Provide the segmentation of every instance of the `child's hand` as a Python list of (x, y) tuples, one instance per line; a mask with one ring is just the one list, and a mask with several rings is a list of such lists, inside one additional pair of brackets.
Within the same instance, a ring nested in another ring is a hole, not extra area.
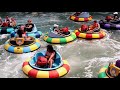
[(50, 61), (51, 60), (48, 60), (48, 64)]

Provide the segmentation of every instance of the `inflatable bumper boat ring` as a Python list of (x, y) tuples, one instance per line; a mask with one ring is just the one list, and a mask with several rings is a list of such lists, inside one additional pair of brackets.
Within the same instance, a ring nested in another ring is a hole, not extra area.
[(78, 29), (74, 31), (75, 33), (78, 38), (91, 39), (98, 39), (102, 38), (106, 36), (106, 33), (102, 30), (99, 31), (99, 33), (96, 32), (92, 34), (86, 33), (80, 33)]
[(92, 20), (92, 16), (90, 16), (87, 18), (82, 18), (72, 15), (70, 16), (70, 20), (72, 20), (78, 22), (91, 21)]
[(57, 78), (61, 77), (65, 75), (69, 72), (70, 68), (69, 64), (68, 64), (67, 60), (62, 60), (62, 59), (58, 52), (57, 51), (55, 62), (53, 64), (52, 68), (40, 68), (35, 66), (36, 61), (36, 57), (40, 55), (43, 56), (45, 55), (45, 51), (42, 52), (37, 54), (36, 55), (36, 56), (32, 58), (29, 58), (23, 63), (22, 68), (23, 72), (30, 77), (35, 78)]
[(101, 20), (99, 22), (101, 28), (106, 29), (119, 30), (120, 30), (120, 23), (118, 24), (108, 22)]
[(40, 44), (40, 40), (32, 37), (30, 37), (34, 40), (30, 40), (28, 41), (24, 40), (24, 44), (20, 45), (21, 46), (17, 45), (17, 44), (15, 40), (12, 40), (10, 39), (6, 41), (4, 46), (5, 50), (6, 50), (12, 53), (18, 53), (18, 54), (31, 52), (38, 49), (38, 47), (39, 49), (41, 45)]
[(107, 65), (100, 69), (98, 76), (98, 78), (114, 78), (119, 75), (120, 71), (120, 68), (117, 67), (113, 64), (109, 64), (111, 65)]
[(43, 40), (49, 43), (59, 44), (62, 43), (67, 43), (72, 41), (76, 39), (76, 36), (74, 32), (72, 32), (70, 36), (59, 38), (53, 38), (48, 36), (48, 34), (45, 35), (43, 39), (45, 39)]

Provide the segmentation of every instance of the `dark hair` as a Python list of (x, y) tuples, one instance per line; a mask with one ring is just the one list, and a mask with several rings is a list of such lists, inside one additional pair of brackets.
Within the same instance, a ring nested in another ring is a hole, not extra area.
[(54, 50), (52, 45), (47, 45), (47, 51), (50, 52), (55, 52), (55, 59), (56, 57), (56, 51)]
[(47, 45), (47, 51), (52, 52), (54, 52), (54, 50), (52, 46), (53, 45)]
[(120, 60), (117, 60), (115, 66), (116, 66), (120, 68)]

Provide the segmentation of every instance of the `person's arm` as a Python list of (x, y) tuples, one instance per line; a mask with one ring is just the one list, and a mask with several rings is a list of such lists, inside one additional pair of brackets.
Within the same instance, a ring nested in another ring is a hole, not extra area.
[(32, 24), (27, 27), (27, 28), (31, 28), (34, 27), (34, 24)]
[(31, 28), (33, 26), (31, 25), (28, 26), (28, 27), (25, 28)]
[(100, 29), (100, 24), (98, 22), (98, 29)]
[(49, 61), (55, 56), (55, 52), (53, 53), (52, 53), (48, 61)]
[(2, 20), (0, 26), (4, 25), (3, 24)]

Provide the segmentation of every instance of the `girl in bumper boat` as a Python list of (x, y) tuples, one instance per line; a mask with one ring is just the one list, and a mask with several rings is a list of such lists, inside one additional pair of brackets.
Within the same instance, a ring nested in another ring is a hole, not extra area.
[(47, 65), (50, 67), (48, 68), (52, 68), (52, 64), (54, 63), (55, 55), (56, 57), (56, 52), (53, 48), (52, 45), (48, 45), (47, 48), (47, 49), (46, 53), (44, 57), (43, 56), (41, 57), (42, 56), (38, 57), (38, 59), (35, 65), (38, 66), (42, 66), (40, 67), (44, 66), (43, 67)]
[(23, 24), (22, 27), (21, 25), (17, 31), (17, 37), (24, 38), (26, 40), (30, 40), (31, 38), (27, 36), (26, 32), (25, 27)]

